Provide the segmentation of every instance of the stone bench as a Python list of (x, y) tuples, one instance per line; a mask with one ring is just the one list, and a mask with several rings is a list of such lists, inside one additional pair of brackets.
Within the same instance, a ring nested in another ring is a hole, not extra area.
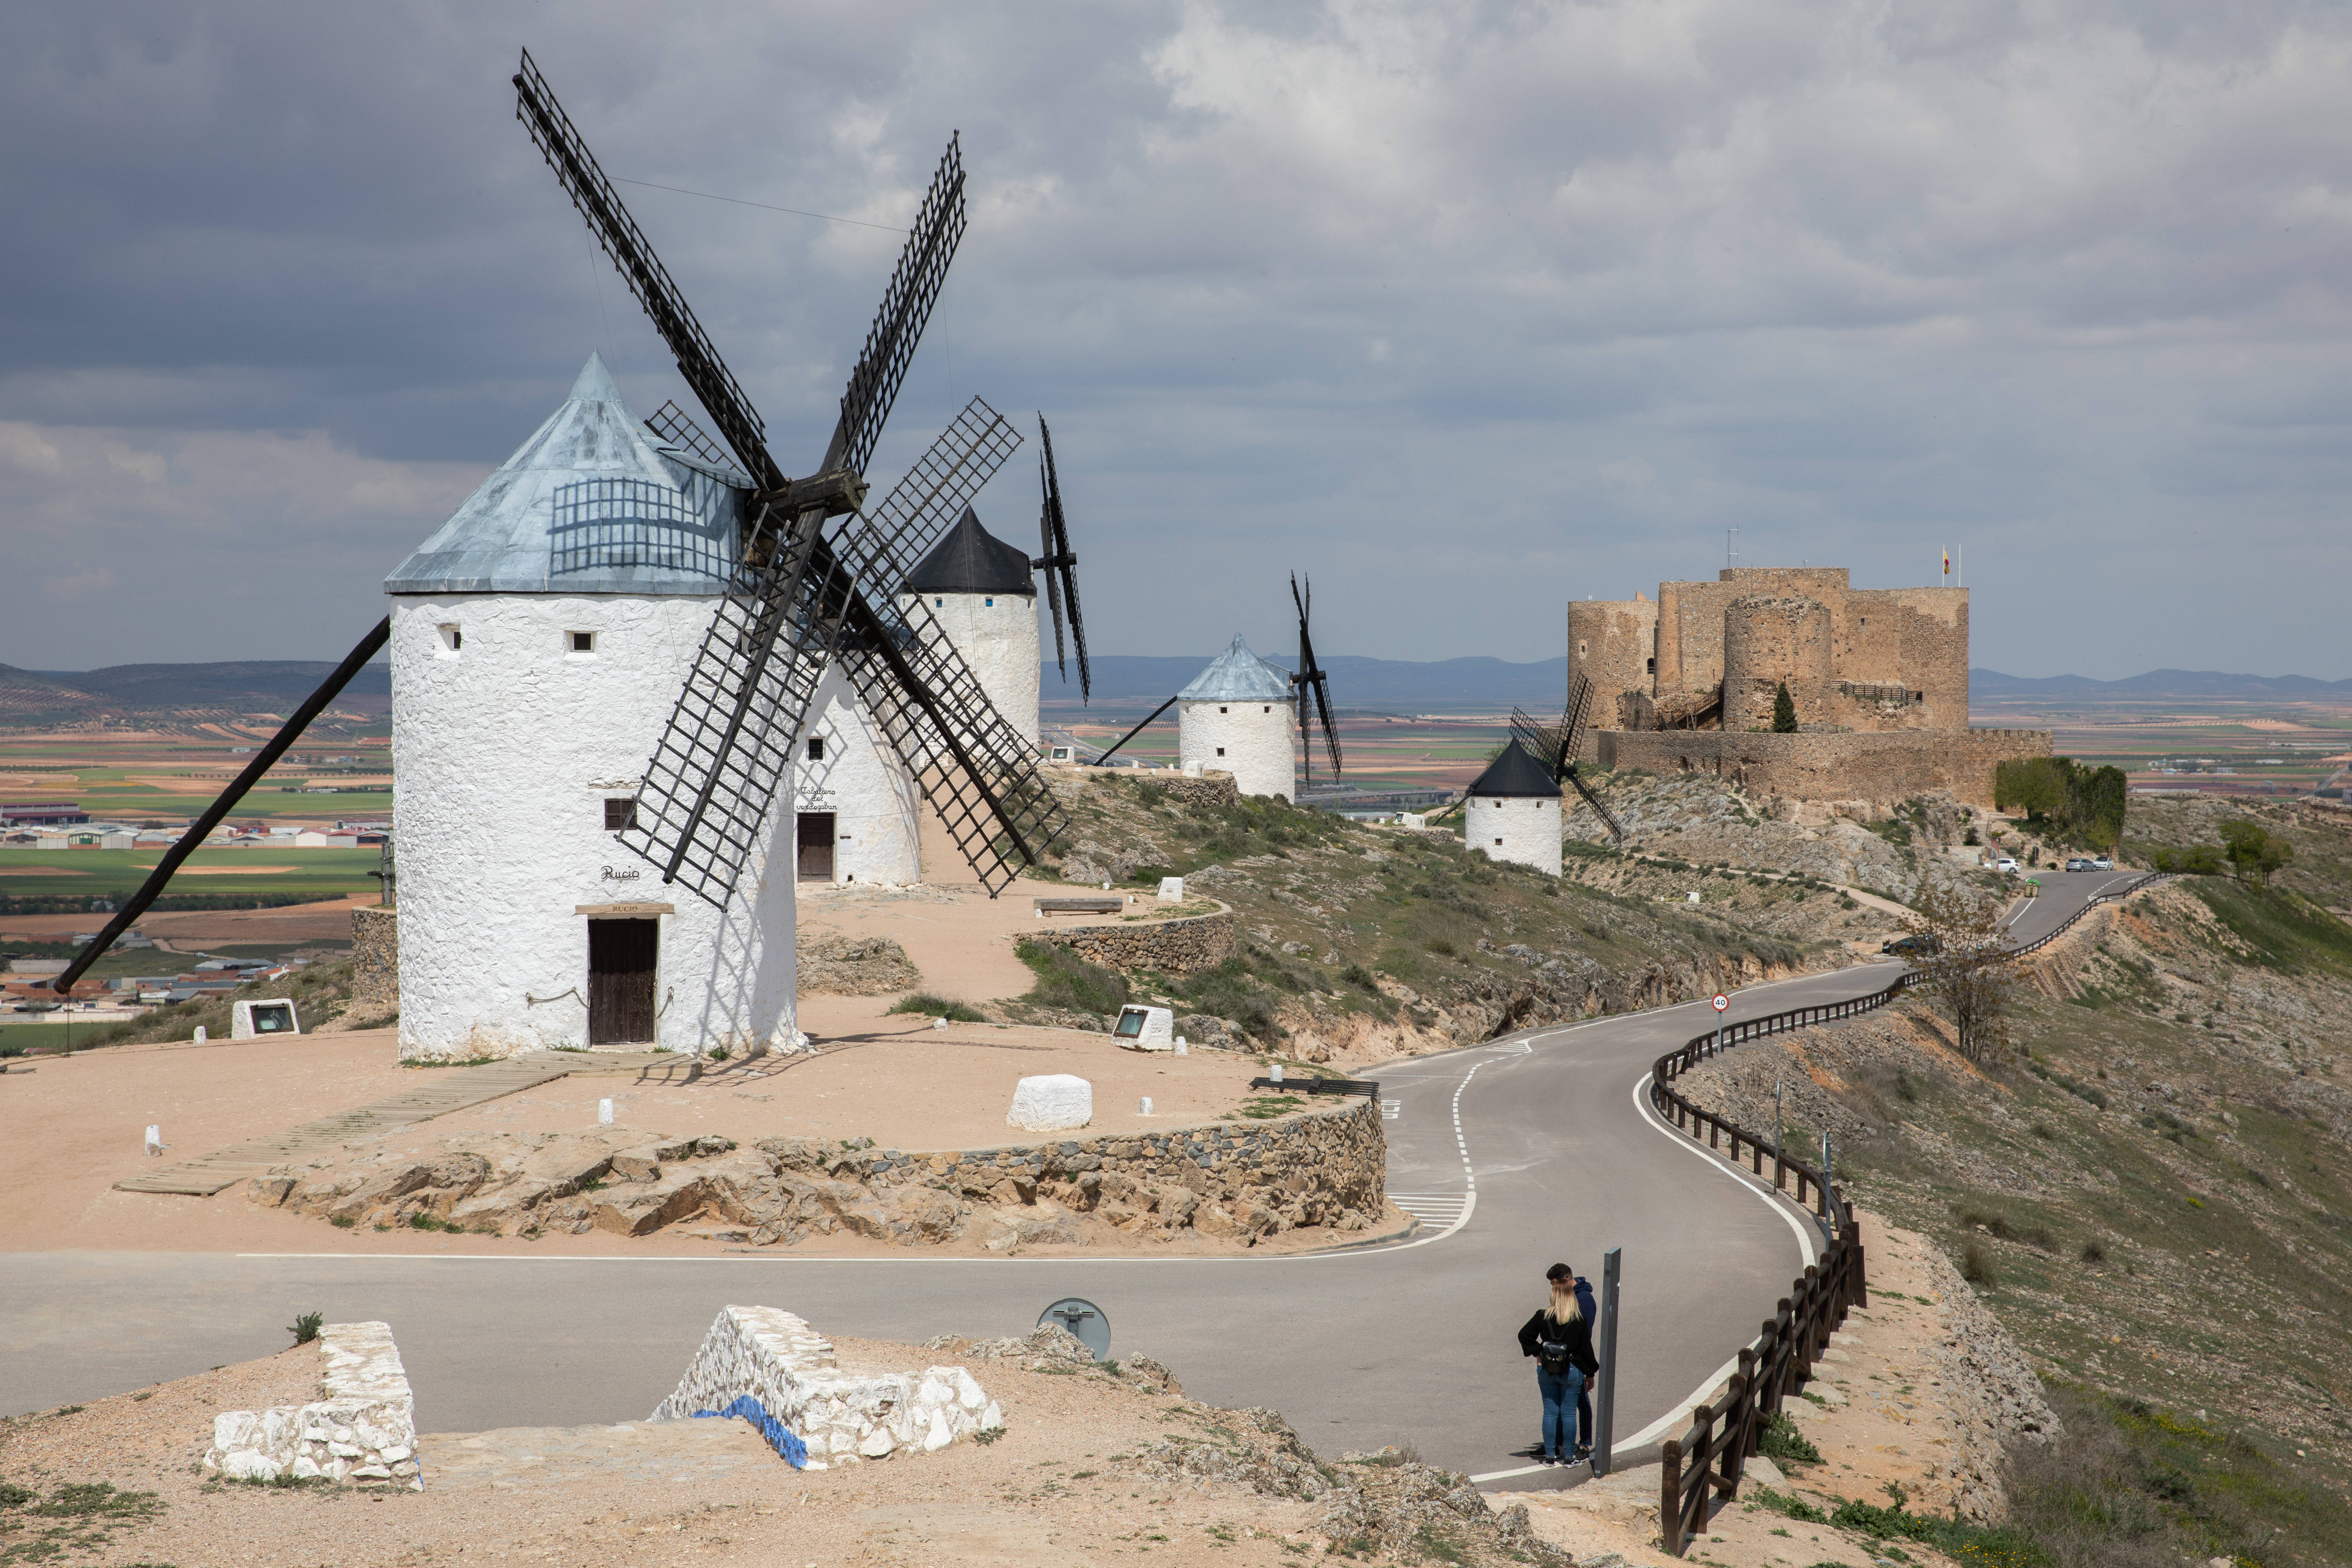
[(1042, 898), (1034, 900), (1034, 914), (1040, 918), (1055, 914), (1116, 914), (1123, 912), (1126, 900), (1120, 895), (1100, 895), (1089, 897)]

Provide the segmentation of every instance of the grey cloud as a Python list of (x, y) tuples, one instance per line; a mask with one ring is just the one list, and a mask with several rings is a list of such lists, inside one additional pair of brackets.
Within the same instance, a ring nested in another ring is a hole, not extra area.
[[(2332, 628), (2345, 569), (2347, 266), (2352, 248), (2347, 16), (2324, 5), (1599, 4), (1228, 7), (1171, 2), (1115, 9), (950, 5), (58, 7), (17, 16), (0, 70), (0, 124), (23, 155), (0, 171), (0, 518), (12, 584), (0, 660), (28, 666), (335, 653), (380, 611), (379, 577), (545, 415), (590, 347), (603, 348), (641, 412), (682, 393), (664, 353), (513, 118), (508, 74), (527, 42), (612, 174), (887, 223), (909, 213), (948, 131), (961, 129), (973, 177), (973, 227), (881, 454), (886, 478), (969, 395), (1051, 416), (1106, 651), (1210, 650), (1238, 628), (1269, 649), (1287, 642), (1286, 567), (1315, 571), (1321, 647), (1396, 658), (1556, 654), (1561, 599), (1713, 572), (1734, 524), (1746, 559), (1842, 561), (1867, 583), (1925, 582), (1939, 546), (1967, 548), (1979, 663), (2112, 676), (2162, 663), (2351, 674)], [(625, 194), (794, 463), (812, 456), (894, 252), (896, 237), (629, 185)], [(1025, 454), (982, 500), (991, 524), (1023, 540), (1032, 504)]]

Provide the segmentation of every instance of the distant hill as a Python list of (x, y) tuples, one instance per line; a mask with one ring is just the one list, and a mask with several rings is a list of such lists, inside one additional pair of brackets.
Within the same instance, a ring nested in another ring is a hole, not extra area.
[[(1480, 656), (1423, 663), (1355, 656), (1325, 656), (1321, 662), (1329, 675), (1329, 693), (1335, 707), (1419, 710), (1501, 710), (1518, 704), (1535, 711), (1558, 710), (1565, 701), (1566, 658), (1521, 664)], [(1166, 700), (1196, 677), (1213, 654), (1176, 657), (1099, 656), (1091, 659), (1095, 700)], [(1050, 663), (1045, 666), (1042, 693), (1047, 701), (1078, 697), (1074, 669), (1066, 687)], [(1264, 656), (1285, 668), (1296, 668), (1296, 656), (1273, 651)]]
[(2135, 698), (2198, 697), (2252, 699), (2273, 698), (2289, 699), (2352, 693), (2352, 679), (2331, 682), (2294, 674), (2273, 678), (2219, 672), (2160, 669), (2117, 680), (2099, 680), (2074, 675), (2036, 678), (2015, 677), (1991, 669), (1970, 669), (1972, 697), (2064, 698)]
[[(11, 722), (65, 721), (106, 711), (164, 713), (201, 709), (241, 712), (286, 711), (310, 694), (336, 667), (336, 661), (271, 660), (194, 664), (145, 664), (117, 666), (86, 672), (26, 669), (0, 664), (0, 718)], [(389, 666), (373, 664), (362, 668), (346, 687), (337, 705), (365, 711), (389, 711)]]

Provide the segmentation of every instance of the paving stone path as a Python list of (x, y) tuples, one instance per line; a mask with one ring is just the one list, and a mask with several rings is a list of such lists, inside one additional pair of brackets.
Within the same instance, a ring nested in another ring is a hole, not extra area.
[(341, 1113), (119, 1182), (116, 1191), (212, 1196), (238, 1180), (318, 1150), (336, 1146), (463, 1110), (571, 1075), (626, 1074), (640, 1082), (690, 1081), (700, 1073), (698, 1059), (675, 1053), (572, 1052), (535, 1051), (475, 1067), (430, 1070), (432, 1079), (415, 1089)]

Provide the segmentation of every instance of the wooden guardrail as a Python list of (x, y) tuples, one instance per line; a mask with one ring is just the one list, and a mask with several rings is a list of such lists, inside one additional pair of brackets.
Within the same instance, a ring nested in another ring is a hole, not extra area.
[[(1740, 1164), (1744, 1146), (1753, 1173), (1762, 1177), (1769, 1152), (1775, 1190), (1785, 1193), (1794, 1180), (1796, 1202), (1810, 1208), (1832, 1232), (1830, 1246), (1819, 1263), (1806, 1268), (1750, 1344), (1738, 1352), (1738, 1368), (1720, 1399), (1694, 1408), (1689, 1431), (1664, 1443), (1659, 1495), (1664, 1550), (1679, 1557), (1693, 1538), (1705, 1533), (1714, 1497), (1736, 1497), (1745, 1458), (1758, 1451), (1761, 1430), (1806, 1379), (1851, 1308), (1868, 1306), (1865, 1251), (1851, 1204), (1827, 1172), (1793, 1158), (1738, 1123), (1700, 1108), (1673, 1088), (1674, 1080), (1713, 1056), (1748, 1040), (1877, 1010), (1914, 984), (1916, 973), (1907, 971), (1878, 992), (1843, 1001), (1801, 1006), (1710, 1030), (1656, 1059), (1650, 1079), (1651, 1104), (1671, 1124)], [(2052, 931), (2001, 955), (2012, 959), (2031, 953), (2062, 935), (2098, 904), (2120, 900), (2164, 879), (2153, 873), (2089, 900)]]

